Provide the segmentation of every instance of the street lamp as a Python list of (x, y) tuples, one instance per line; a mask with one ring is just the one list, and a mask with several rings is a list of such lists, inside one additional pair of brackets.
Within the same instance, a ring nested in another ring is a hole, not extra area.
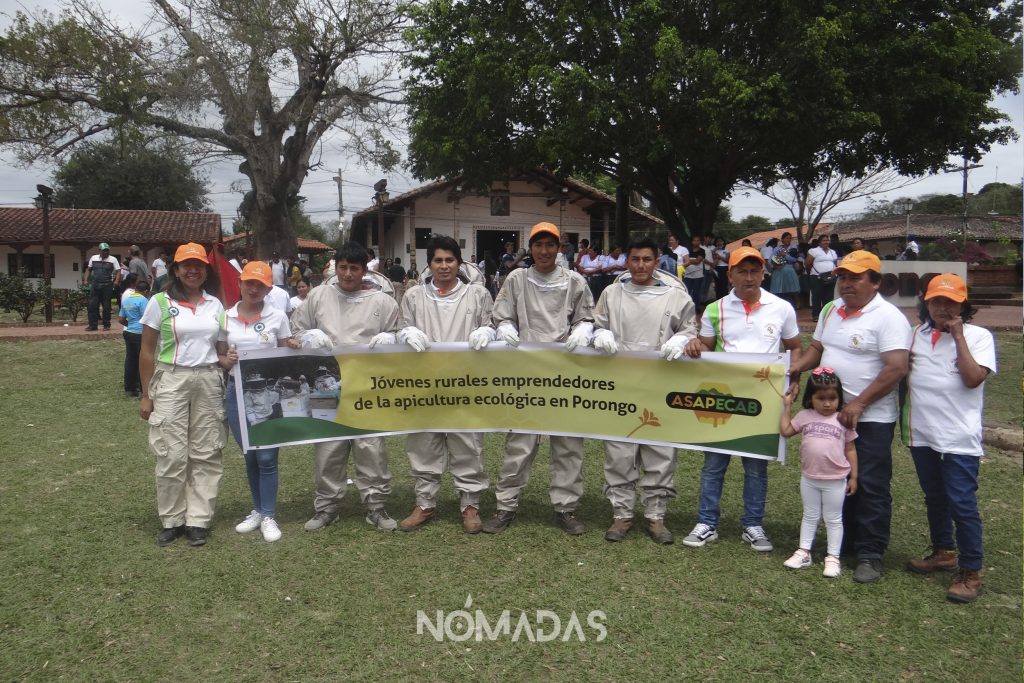
[(905, 231), (906, 233), (906, 243), (909, 244), (910, 240), (910, 217), (912, 209), (914, 205), (913, 201), (909, 199), (901, 199), (895, 203), (898, 211), (905, 213), (906, 217)]
[(50, 251), (49, 212), (52, 205), (53, 188), (38, 183), (36, 189), (39, 194), (34, 199), (35, 206), (42, 209), (43, 241), (43, 276), (45, 287), (45, 319), (47, 323), (51, 323), (53, 319), (53, 305), (51, 292)]
[(387, 179), (380, 179), (374, 184), (373, 188), (375, 192), (373, 199), (378, 208), (377, 245), (378, 250), (383, 251), (384, 213), (384, 203), (390, 197), (386, 190), (387, 186)]

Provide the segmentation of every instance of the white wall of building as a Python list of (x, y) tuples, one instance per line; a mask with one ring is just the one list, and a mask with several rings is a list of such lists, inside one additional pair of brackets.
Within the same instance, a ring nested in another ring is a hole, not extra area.
[(416, 199), (414, 205), (406, 207), (395, 228), (389, 230), (383, 250), (385, 256), (399, 256), (407, 268), (413, 257), (419, 269), (426, 265), (426, 249), (415, 249), (415, 230), (428, 230), (433, 233), (451, 236), (460, 241), (464, 258), (468, 260), (475, 255), (478, 260), (482, 259), (481, 231), (496, 231), (517, 234), (517, 246), (525, 246), (530, 228), (538, 222), (547, 221), (557, 225), (564, 236), (574, 232), (578, 239), (591, 239), (591, 216), (578, 204), (571, 203), (571, 198), (548, 205), (551, 195), (538, 186), (524, 182), (513, 182), (509, 190), (509, 216), (491, 216), (491, 195), (464, 194), (456, 201), (450, 200), (448, 191), (427, 195)]
[[(77, 287), (82, 281), (84, 268), (90, 257), (99, 253), (98, 248), (94, 247), (87, 251), (85, 263), (81, 263), (81, 251), (76, 247), (60, 245), (51, 247), (51, 253), (54, 258), (54, 270), (52, 284), (53, 288), (70, 288)], [(8, 265), (16, 251), (8, 246), (0, 246), (0, 272), (9, 274)], [(128, 251), (127, 246), (112, 245), (111, 254), (123, 263), (128, 257)], [(40, 245), (26, 248), (23, 252), (24, 256), (33, 254), (41, 256), (44, 248)], [(159, 248), (148, 251), (144, 256), (150, 265), (159, 253)]]

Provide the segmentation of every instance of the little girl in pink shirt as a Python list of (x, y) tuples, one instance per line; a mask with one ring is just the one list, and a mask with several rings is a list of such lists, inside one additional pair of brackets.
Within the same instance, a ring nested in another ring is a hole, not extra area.
[(839, 378), (830, 367), (818, 367), (812, 371), (807, 383), (803, 400), (803, 409), (791, 418), (790, 409), (793, 402), (793, 394), (786, 395), (784, 410), (780, 422), (780, 432), (785, 438), (801, 433), (801, 493), (803, 509), (799, 547), (783, 566), (798, 570), (812, 565), (811, 550), (819, 520), (823, 517), (827, 534), (827, 554), (825, 558), (823, 576), (831, 578), (841, 575), (839, 556), (843, 535), (842, 510), (845, 497), (857, 491), (857, 456), (853, 441), (857, 438), (856, 432), (841, 425), (837, 416), (843, 405), (843, 389)]

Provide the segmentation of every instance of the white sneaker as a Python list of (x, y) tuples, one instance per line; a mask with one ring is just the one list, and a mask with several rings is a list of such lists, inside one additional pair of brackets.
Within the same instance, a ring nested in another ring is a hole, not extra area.
[(791, 569), (799, 569), (806, 568), (812, 565), (812, 559), (810, 553), (802, 549), (797, 549), (790, 558), (784, 562), (784, 566)]
[(248, 533), (260, 528), (261, 522), (263, 518), (262, 514), (253, 509), (248, 516), (243, 521), (236, 525), (235, 531), (239, 533)]
[(823, 576), (827, 578), (835, 578), (841, 575), (841, 566), (839, 558), (831, 555), (826, 555), (824, 562)]
[(260, 527), (263, 537), (266, 542), (273, 542), (278, 540), (281, 538), (282, 534), (274, 518), (270, 517), (264, 517), (260, 523)]
[(692, 547), (701, 547), (710, 542), (717, 540), (718, 536), (716, 529), (706, 524), (698, 523), (687, 537), (683, 539), (682, 543), (687, 546)]

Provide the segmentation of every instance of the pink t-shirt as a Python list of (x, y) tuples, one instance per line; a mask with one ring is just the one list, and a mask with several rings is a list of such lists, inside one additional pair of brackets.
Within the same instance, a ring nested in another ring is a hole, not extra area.
[(841, 425), (838, 419), (838, 412), (826, 417), (811, 409), (803, 409), (792, 418), (791, 424), (802, 436), (800, 451), (802, 474), (810, 479), (828, 480), (843, 479), (847, 477), (851, 467), (845, 456), (845, 444), (858, 438), (856, 432)]

